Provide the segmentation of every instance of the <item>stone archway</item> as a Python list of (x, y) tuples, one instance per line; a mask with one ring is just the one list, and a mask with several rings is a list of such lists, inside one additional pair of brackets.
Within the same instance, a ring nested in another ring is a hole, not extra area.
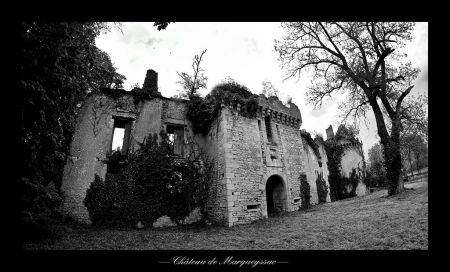
[(282, 177), (277, 175), (273, 175), (268, 178), (266, 185), (266, 195), (267, 211), (267, 215), (269, 216), (278, 212), (282, 212), (288, 210), (286, 203), (287, 203), (286, 190)]

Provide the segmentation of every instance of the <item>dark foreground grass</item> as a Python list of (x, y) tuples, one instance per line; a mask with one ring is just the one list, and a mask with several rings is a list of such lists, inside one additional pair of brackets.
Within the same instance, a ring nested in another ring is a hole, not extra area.
[(428, 183), (416, 183), (407, 186), (415, 189), (406, 191), (398, 196), (386, 197), (386, 190), (377, 191), (369, 195), (346, 200), (318, 205), (306, 211), (297, 211), (273, 218), (257, 221), (251, 224), (235, 226), (231, 228), (216, 226), (203, 226), (175, 227), (164, 229), (106, 229), (89, 226), (65, 225), (55, 226), (56, 231), (60, 233), (60, 239), (43, 241), (38, 243), (25, 244), (24, 249), (134, 249), (153, 250), (164, 249), (197, 250), (202, 249), (213, 250), (244, 249), (255, 250), (292, 249), (296, 250), (309, 249), (428, 249)]

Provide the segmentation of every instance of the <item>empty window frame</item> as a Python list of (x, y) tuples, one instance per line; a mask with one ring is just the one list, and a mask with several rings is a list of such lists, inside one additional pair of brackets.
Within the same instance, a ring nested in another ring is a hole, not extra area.
[(271, 123), (270, 116), (267, 116), (263, 119), (265, 119), (265, 123), (266, 131), (268, 142), (273, 143), (272, 131), (271, 127)]
[(113, 116), (114, 123), (112, 140), (111, 141), (111, 150), (114, 151), (120, 151), (123, 155), (127, 155), (130, 145), (130, 138), (133, 119)]
[(179, 126), (168, 124), (166, 130), (169, 140), (169, 149), (176, 155), (178, 155), (183, 156), (184, 148), (184, 128), (183, 126)]

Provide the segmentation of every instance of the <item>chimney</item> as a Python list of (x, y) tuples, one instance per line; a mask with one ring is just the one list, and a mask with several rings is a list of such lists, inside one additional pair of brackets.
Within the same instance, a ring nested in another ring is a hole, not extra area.
[(327, 140), (332, 139), (334, 136), (334, 134), (332, 126), (330, 125), (326, 130)]
[(160, 96), (162, 95), (158, 92), (158, 73), (155, 71), (151, 69), (150, 69), (148, 70), (147, 71), (146, 76), (144, 81), (142, 90), (145, 92), (149, 93), (152, 95), (156, 94)]

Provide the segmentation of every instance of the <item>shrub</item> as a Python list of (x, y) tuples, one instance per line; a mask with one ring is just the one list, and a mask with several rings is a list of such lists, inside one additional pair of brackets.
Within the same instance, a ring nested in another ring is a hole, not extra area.
[(322, 174), (319, 174), (317, 177), (316, 182), (317, 186), (318, 196), (319, 203), (323, 203), (327, 201), (326, 200), (328, 193), (328, 188)]
[(198, 96), (192, 96), (188, 102), (187, 118), (193, 123), (193, 131), (196, 133), (207, 134), (211, 124), (218, 114), (222, 103), (226, 105), (241, 103), (239, 104), (247, 109), (242, 114), (249, 117), (255, 117), (258, 106), (258, 96), (250, 92), (247, 87), (241, 85), (234, 81), (230, 81), (216, 85), (208, 95), (204, 99)]
[(301, 205), (301, 209), (306, 209), (310, 208), (310, 200), (311, 196), (310, 191), (310, 186), (307, 180), (307, 177), (305, 173), (301, 173), (299, 178), (300, 180), (300, 191)]
[(181, 158), (175, 155), (167, 148), (168, 144), (167, 134), (162, 132), (160, 143), (156, 134), (147, 138), (138, 150), (130, 153), (127, 157), (127, 165), (116, 174), (107, 174), (104, 182), (97, 176), (89, 188), (84, 202), (88, 210), (92, 222), (97, 225), (120, 226), (126, 225), (133, 226), (139, 221), (146, 225), (151, 225), (159, 216), (167, 215), (176, 221), (180, 220), (189, 215), (190, 211), (198, 207), (204, 212), (207, 199), (208, 187), (212, 164), (204, 155), (198, 152), (192, 154), (187, 158)]

